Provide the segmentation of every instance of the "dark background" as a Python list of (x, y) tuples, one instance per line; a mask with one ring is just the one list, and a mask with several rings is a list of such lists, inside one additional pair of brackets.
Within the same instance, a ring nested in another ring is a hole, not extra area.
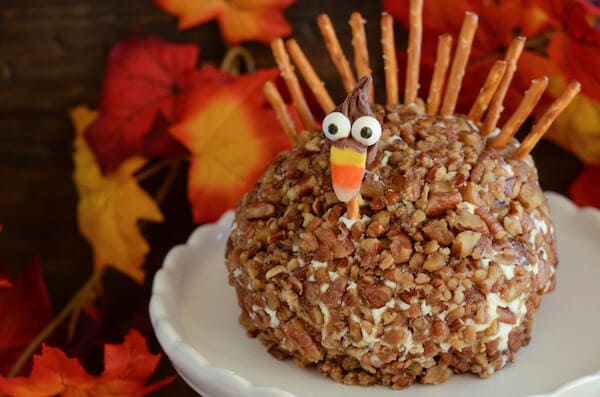
[[(78, 232), (76, 222), (76, 192), (72, 182), (72, 141), (74, 132), (66, 112), (78, 103), (96, 107), (107, 53), (113, 44), (131, 34), (155, 34), (171, 41), (193, 42), (200, 46), (200, 63), (219, 64), (227, 49), (214, 22), (183, 32), (177, 31), (175, 18), (164, 14), (148, 0), (87, 0), (83, 1), (51, 0), (0, 1), (0, 224), (4, 226), (0, 239), (0, 254), (10, 271), (21, 271), (35, 253), (41, 255), (45, 279), (56, 311), (60, 310), (91, 273), (92, 265), (91, 251)], [(186, 170), (182, 170), (163, 206), (166, 222), (158, 225), (149, 225), (143, 230), (152, 247), (147, 263), (148, 275), (145, 286), (138, 286), (116, 272), (108, 271), (104, 281), (104, 296), (99, 304), (105, 314), (103, 328), (122, 334), (132, 325), (151, 335), (146, 313), (151, 278), (169, 248), (185, 240), (194, 228), (185, 196)], [(380, 3), (376, 1), (342, 0), (298, 0), (285, 14), (293, 26), (293, 34), (310, 58), (336, 100), (343, 97), (341, 85), (320, 38), (315, 19), (320, 12), (327, 12), (333, 21), (347, 56), (351, 54), (348, 18), (352, 10), (360, 10), (368, 21), (366, 26), (372, 65), (375, 75), (382, 75), (379, 38)], [(580, 161), (550, 143), (542, 141), (534, 151), (544, 189), (565, 193), (569, 183), (582, 167)], [(268, 46), (252, 43), (244, 45), (254, 54), (258, 67), (274, 65)], [(179, 379), (155, 395), (195, 395), (183, 382)], [(156, 377), (163, 377), (174, 371), (164, 359)], [(151, 193), (156, 190), (161, 179), (160, 175), (144, 184)], [(148, 338), (152, 351), (160, 351), (156, 340)], [(405, 35), (397, 28), (398, 45), (402, 45)]]

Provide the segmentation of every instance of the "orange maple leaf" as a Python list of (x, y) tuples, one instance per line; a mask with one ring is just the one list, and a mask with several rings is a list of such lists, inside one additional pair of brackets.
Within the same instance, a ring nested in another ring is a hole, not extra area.
[(141, 284), (145, 275), (141, 268), (150, 246), (141, 235), (138, 224), (139, 219), (157, 222), (161, 222), (163, 217), (158, 206), (152, 197), (139, 186), (133, 175), (138, 170), (147, 162), (144, 158), (135, 156), (124, 161), (115, 172), (104, 176), (83, 136), (84, 129), (96, 118), (97, 113), (83, 106), (79, 106), (69, 112), (76, 130), (76, 137), (74, 143), (74, 180), (79, 196), (77, 212), (78, 223), (81, 234), (88, 240), (94, 251), (94, 267), (100, 269), (109, 265), (115, 267)]
[(273, 111), (266, 105), (262, 90), (264, 82), (275, 78), (279, 72), (275, 69), (259, 71), (252, 75), (241, 76), (227, 83), (215, 83), (203, 85), (190, 96), (181, 122), (171, 128), (170, 132), (186, 146), (193, 155), (189, 173), (188, 197), (193, 207), (194, 220), (198, 223), (217, 220), (224, 211), (235, 206), (244, 193), (251, 189), (268, 163), (281, 151), (290, 147), (289, 141), (280, 128)]
[(140, 396), (145, 395), (173, 381), (175, 376), (167, 378), (150, 385), (146, 385), (148, 379), (156, 368), (161, 358), (161, 354), (154, 355), (149, 352), (144, 336), (135, 330), (131, 330), (120, 345), (105, 345), (104, 352), (105, 369), (100, 376), (89, 375), (77, 359), (70, 358), (60, 349), (47, 346), (42, 346), (41, 354), (34, 356), (31, 374), (27, 377), (7, 378), (0, 377), (0, 394), (17, 397), (47, 397), (56, 395), (69, 396)]
[(288, 35), (291, 31), (291, 27), (283, 15), (283, 10), (290, 6), (296, 0), (154, 0), (157, 5), (168, 13), (178, 16), (179, 20), (178, 29), (185, 29), (216, 19), (218, 23), (223, 36), (229, 44), (237, 44), (242, 41), (255, 40), (268, 43), (274, 38)]

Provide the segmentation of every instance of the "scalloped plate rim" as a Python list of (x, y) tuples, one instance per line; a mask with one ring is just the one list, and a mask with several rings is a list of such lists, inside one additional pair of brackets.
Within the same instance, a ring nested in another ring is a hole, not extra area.
[[(212, 365), (208, 359), (187, 343), (172, 324), (172, 319), (167, 309), (172, 298), (163, 292), (168, 289), (167, 284), (175, 281), (180, 275), (182, 266), (175, 259), (177, 250), (183, 247), (196, 245), (203, 235), (207, 234), (213, 229), (232, 224), (234, 217), (234, 210), (228, 210), (217, 222), (199, 226), (193, 231), (185, 244), (177, 245), (170, 250), (166, 256), (161, 267), (154, 278), (149, 308), (151, 322), (158, 341), (180, 375), (197, 393), (204, 393), (206, 397), (211, 395), (192, 381), (184, 374), (183, 368), (197, 373), (204, 372), (204, 378), (210, 379), (213, 384), (217, 380), (223, 381), (221, 387), (217, 386), (216, 390), (226, 389), (234, 395), (270, 397), (297, 397), (296, 395), (276, 387), (256, 386), (242, 376), (231, 370)], [(526, 397), (562, 397), (571, 396), (576, 389), (587, 385), (597, 385), (600, 390), (600, 370), (566, 383), (550, 394), (535, 394)], [(546, 196), (556, 204), (560, 205), (563, 210), (583, 216), (589, 215), (590, 223), (595, 223), (600, 227), (600, 210), (592, 207), (577, 207), (573, 202), (563, 195), (553, 192), (545, 192)], [(197, 370), (202, 367), (202, 371)]]

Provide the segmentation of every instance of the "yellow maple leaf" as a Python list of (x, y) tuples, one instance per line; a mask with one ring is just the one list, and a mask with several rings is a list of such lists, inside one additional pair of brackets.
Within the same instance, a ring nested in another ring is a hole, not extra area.
[[(574, 153), (586, 163), (600, 163), (600, 103), (580, 92), (569, 106), (562, 112), (552, 125), (547, 134), (548, 138)], [(555, 75), (550, 80), (548, 91), (557, 97), (566, 87), (565, 79), (562, 75)]]
[(157, 204), (151, 196), (139, 186), (133, 174), (146, 163), (146, 159), (138, 156), (126, 160), (114, 173), (103, 175), (92, 153), (83, 136), (84, 129), (97, 117), (97, 112), (80, 105), (71, 110), (69, 114), (76, 131), (74, 143), (74, 180), (79, 196), (77, 215), (79, 230), (91, 245), (94, 253), (94, 266), (96, 270), (109, 266), (113, 266), (138, 282), (143, 282), (144, 273), (141, 267), (149, 250), (149, 245), (140, 233), (138, 221), (143, 220), (162, 222), (163, 216)]

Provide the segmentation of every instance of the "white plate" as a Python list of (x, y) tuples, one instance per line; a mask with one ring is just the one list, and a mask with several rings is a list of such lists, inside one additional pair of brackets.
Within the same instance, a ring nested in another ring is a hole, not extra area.
[(159, 341), (175, 367), (188, 384), (205, 397), (222, 397), (363, 396), (368, 393), (369, 397), (389, 396), (418, 397), (452, 396), (521, 397), (527, 396), (600, 397), (600, 297), (598, 293), (600, 278), (600, 211), (592, 209), (577, 209), (567, 198), (549, 192), (548, 197), (557, 231), (560, 263), (556, 291), (545, 297), (536, 317), (531, 343), (517, 354), (518, 363), (509, 365), (489, 379), (483, 380), (471, 375), (452, 376), (446, 383), (437, 386), (413, 385), (399, 392), (380, 386), (364, 388), (339, 384), (315, 371), (297, 368), (290, 360), (282, 362), (271, 357), (257, 340), (246, 337), (244, 329), (237, 323), (239, 310), (233, 288), (229, 286), (223, 259), (224, 249), (233, 217), (230, 211), (218, 223), (199, 227), (185, 244), (173, 248), (166, 257), (162, 268), (155, 277), (150, 307), (152, 323)]

